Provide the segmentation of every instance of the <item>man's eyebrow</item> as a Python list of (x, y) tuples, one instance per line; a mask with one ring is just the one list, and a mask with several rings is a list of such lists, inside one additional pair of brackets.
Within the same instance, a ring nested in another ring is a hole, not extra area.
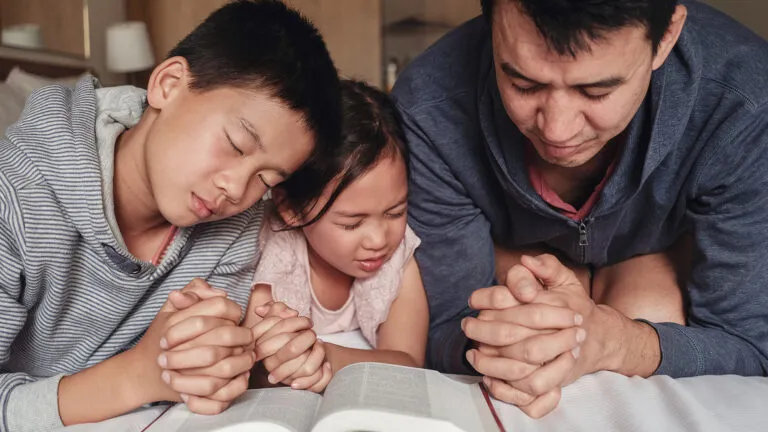
[(249, 133), (254, 140), (259, 151), (266, 152), (266, 148), (265, 148), (260, 136), (256, 130), (250, 122), (244, 118), (239, 118), (242, 127)]
[[(591, 88), (598, 89), (606, 89), (615, 87), (625, 83), (627, 79), (617, 76), (611, 77), (594, 82), (573, 85), (572, 87), (587, 89)], [(501, 66), (502, 71), (510, 77), (524, 80), (536, 85), (545, 85), (522, 74), (509, 64), (505, 62)]]
[(508, 63), (504, 62), (501, 66), (501, 68), (504, 73), (512, 78), (521, 79), (529, 82), (533, 84), (544, 85), (543, 84), (524, 75), (518, 71)]
[(612, 88), (620, 85), (625, 83), (626, 81), (623, 77), (614, 76), (616, 77), (611, 77), (595, 82), (576, 85), (576, 87), (585, 88), (592, 88), (603, 89)]

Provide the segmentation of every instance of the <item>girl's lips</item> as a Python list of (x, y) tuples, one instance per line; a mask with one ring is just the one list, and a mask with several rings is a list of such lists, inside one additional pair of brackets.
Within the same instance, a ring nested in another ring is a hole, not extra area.
[(363, 271), (368, 272), (374, 272), (378, 270), (383, 266), (384, 262), (384, 257), (374, 259), (358, 261), (360, 267)]

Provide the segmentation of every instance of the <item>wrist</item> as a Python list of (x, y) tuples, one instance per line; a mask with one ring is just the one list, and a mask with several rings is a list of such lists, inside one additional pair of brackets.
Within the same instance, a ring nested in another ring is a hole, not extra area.
[(660, 360), (660, 345), (657, 333), (653, 327), (643, 322), (632, 320), (613, 308), (600, 304), (597, 308), (601, 317), (600, 324), (607, 332), (605, 339), (601, 345), (602, 350), (600, 358), (602, 360), (598, 370), (605, 370), (615, 372), (627, 376), (635, 376), (648, 377), (652, 375), (658, 367)]
[(117, 382), (120, 397), (127, 406), (138, 407), (161, 399), (155, 391), (156, 387), (153, 383), (159, 380), (160, 370), (157, 371), (157, 376), (149, 376), (156, 367), (142, 367), (143, 364), (140, 353), (134, 347), (116, 356), (112, 360), (114, 361), (113, 368)]

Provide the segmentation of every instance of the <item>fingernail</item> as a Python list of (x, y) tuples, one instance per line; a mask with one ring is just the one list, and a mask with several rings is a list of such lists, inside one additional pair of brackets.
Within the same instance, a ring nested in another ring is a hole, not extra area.
[(482, 380), (484, 384), (486, 387), (490, 387), (491, 383), (490, 378), (487, 376), (483, 376)]
[(167, 358), (165, 354), (160, 354), (158, 357), (158, 363), (161, 368), (166, 368), (167, 366)]
[(324, 367), (325, 367), (330, 370), (331, 368), (331, 364), (328, 362), (327, 361), (324, 365)]
[(293, 389), (298, 389), (299, 387), (299, 383), (298, 383), (294, 381), (294, 382), (290, 384), (292, 385), (290, 387)]
[(531, 261), (529, 262), (535, 266), (539, 266), (542, 264), (541, 260), (536, 257), (530, 256), (528, 256), (528, 259)]
[(471, 364), (474, 363), (475, 359), (475, 355), (474, 350), (468, 350), (466, 354), (466, 357), (467, 359)]
[(462, 331), (466, 331), (466, 323), (468, 319), (467, 318), (463, 318), (465, 319), (462, 319), (461, 324)]
[(171, 379), (170, 375), (168, 371), (163, 371), (161, 375), (161, 378), (166, 384), (170, 384)]
[(574, 322), (577, 326), (582, 324), (583, 320), (583, 316), (580, 314), (576, 314), (574, 318)]
[(166, 338), (162, 337), (160, 341), (160, 348), (163, 349), (168, 349), (168, 343), (166, 339)]
[(575, 348), (571, 351), (574, 358), (574, 359), (578, 359), (580, 354), (580, 347), (576, 346), (578, 347)]
[(269, 383), (271, 384), (275, 384), (276, 382), (275, 378), (270, 374), (269, 374), (267, 378)]
[(182, 394), (184, 393), (180, 394), (181, 399), (186, 403), (188, 402), (189, 396), (186, 394)]
[(586, 337), (586, 331), (583, 329), (578, 329), (576, 335), (576, 339), (578, 343), (580, 343), (584, 341)]

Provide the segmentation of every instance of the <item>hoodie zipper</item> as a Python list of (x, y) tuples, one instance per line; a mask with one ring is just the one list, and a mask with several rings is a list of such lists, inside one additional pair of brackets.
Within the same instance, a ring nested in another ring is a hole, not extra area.
[(588, 241), (588, 237), (587, 224), (589, 221), (585, 218), (584, 220), (580, 221), (578, 225), (579, 235), (579, 239), (578, 243), (580, 251), (581, 259), (581, 263), (585, 263), (587, 256), (587, 249), (589, 245)]

